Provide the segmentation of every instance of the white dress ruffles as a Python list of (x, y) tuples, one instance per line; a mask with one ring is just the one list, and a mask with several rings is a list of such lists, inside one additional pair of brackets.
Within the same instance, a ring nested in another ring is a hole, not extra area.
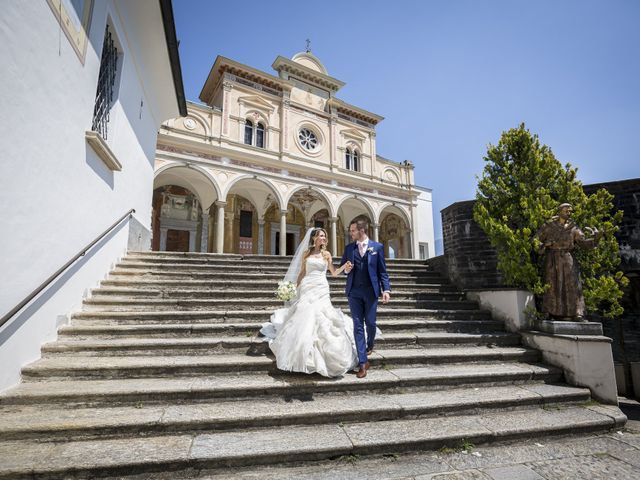
[(270, 321), (264, 324), (261, 330), (276, 358), (277, 366), (280, 370), (306, 373), (316, 373), (328, 377), (341, 376), (357, 364), (357, 356), (353, 334), (353, 323), (350, 317), (344, 315), (340, 309), (333, 307), (330, 298), (329, 286), (326, 275), (327, 263), (323, 258), (309, 257), (306, 261), (306, 274), (299, 285), (297, 296), (289, 307), (276, 310), (272, 315)]

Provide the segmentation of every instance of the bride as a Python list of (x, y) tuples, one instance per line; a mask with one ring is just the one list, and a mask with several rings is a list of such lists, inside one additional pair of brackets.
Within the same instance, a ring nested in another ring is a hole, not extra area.
[(327, 242), (327, 232), (321, 228), (311, 228), (307, 232), (297, 251), (284, 279), (286, 281), (296, 281), (297, 294), (288, 307), (276, 310), (272, 315), (270, 321), (263, 325), (261, 332), (267, 339), (277, 361), (277, 366), (280, 370), (319, 374), (328, 377), (340, 376), (357, 365), (358, 359), (354, 341), (352, 320), (339, 309), (332, 306), (326, 273), (328, 269), (334, 277), (343, 272), (347, 264), (336, 270), (333, 265), (331, 254), (326, 250)]

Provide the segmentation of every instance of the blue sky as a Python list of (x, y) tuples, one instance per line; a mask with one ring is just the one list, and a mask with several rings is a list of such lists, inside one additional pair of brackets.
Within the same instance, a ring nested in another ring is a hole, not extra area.
[(306, 2), (284, 0), (223, 2), (207, 0), (173, 0), (187, 99), (196, 100), (214, 59), (220, 54), (268, 72), (277, 54), (289, 57), (305, 49), (305, 39), (311, 39), (311, 51), (322, 60), (331, 75), (347, 83), (338, 94), (341, 99), (386, 117), (377, 129), (377, 153), (395, 161), (412, 160), (416, 167), (416, 184), (433, 189), (436, 238), (441, 237), (440, 210), (454, 202), (473, 198), (487, 144), (497, 142), (502, 132), (523, 122), (551, 148), (561, 162), (577, 166), (580, 181), (591, 183), (640, 177), (640, 21), (640, 0), (438, 0), (410, 1), (354, 0)]

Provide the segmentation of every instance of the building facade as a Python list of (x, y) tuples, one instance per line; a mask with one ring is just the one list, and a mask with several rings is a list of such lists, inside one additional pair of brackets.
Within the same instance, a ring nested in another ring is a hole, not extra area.
[[(171, 0), (44, 0), (29, 2), (3, 2), (0, 20), (0, 60), (4, 68), (0, 80), (0, 143), (3, 153), (0, 172), (5, 181), (0, 193), (3, 234), (0, 238), (2, 276), (0, 283), (0, 390), (19, 382), (21, 366), (40, 358), (42, 344), (56, 339), (58, 326), (67, 322), (69, 313), (79, 308), (86, 293), (100, 282), (127, 249), (149, 249), (151, 234), (150, 221), (157, 131), (163, 121), (186, 113)], [(80, 252), (86, 252), (51, 283), (45, 281)], [(44, 283), (47, 287), (23, 307), (15, 310)], [(117, 223), (93, 248), (85, 248), (119, 219)]]
[(164, 122), (159, 132), (156, 156), (153, 204), (153, 249), (225, 253), (291, 255), (308, 227), (321, 226), (329, 232), (329, 249), (337, 256), (349, 241), (348, 226), (353, 219), (364, 218), (370, 222), (370, 237), (383, 243), (390, 258), (425, 258), (434, 254), (431, 190), (415, 186), (413, 164), (407, 161), (397, 163), (376, 154), (376, 125), (384, 118), (338, 99), (336, 95), (344, 83), (330, 75), (317, 57), (307, 50), (289, 59), (279, 56), (272, 64), (275, 76), (224, 57), (217, 57), (200, 95), (203, 104), (187, 103), (188, 116)]

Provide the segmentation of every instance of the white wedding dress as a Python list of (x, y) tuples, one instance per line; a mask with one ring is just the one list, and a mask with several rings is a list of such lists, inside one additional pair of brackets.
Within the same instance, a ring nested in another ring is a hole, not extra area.
[(323, 258), (309, 257), (306, 260), (306, 274), (298, 288), (298, 294), (289, 307), (276, 310), (272, 315), (270, 321), (263, 325), (261, 332), (269, 342), (270, 348), (276, 356), (277, 366), (280, 370), (308, 373), (318, 373), (323, 376), (332, 377), (340, 376), (357, 365), (357, 355), (353, 334), (353, 324), (351, 318), (343, 314), (341, 310), (333, 307), (330, 298), (329, 285), (327, 279), (327, 262)]

